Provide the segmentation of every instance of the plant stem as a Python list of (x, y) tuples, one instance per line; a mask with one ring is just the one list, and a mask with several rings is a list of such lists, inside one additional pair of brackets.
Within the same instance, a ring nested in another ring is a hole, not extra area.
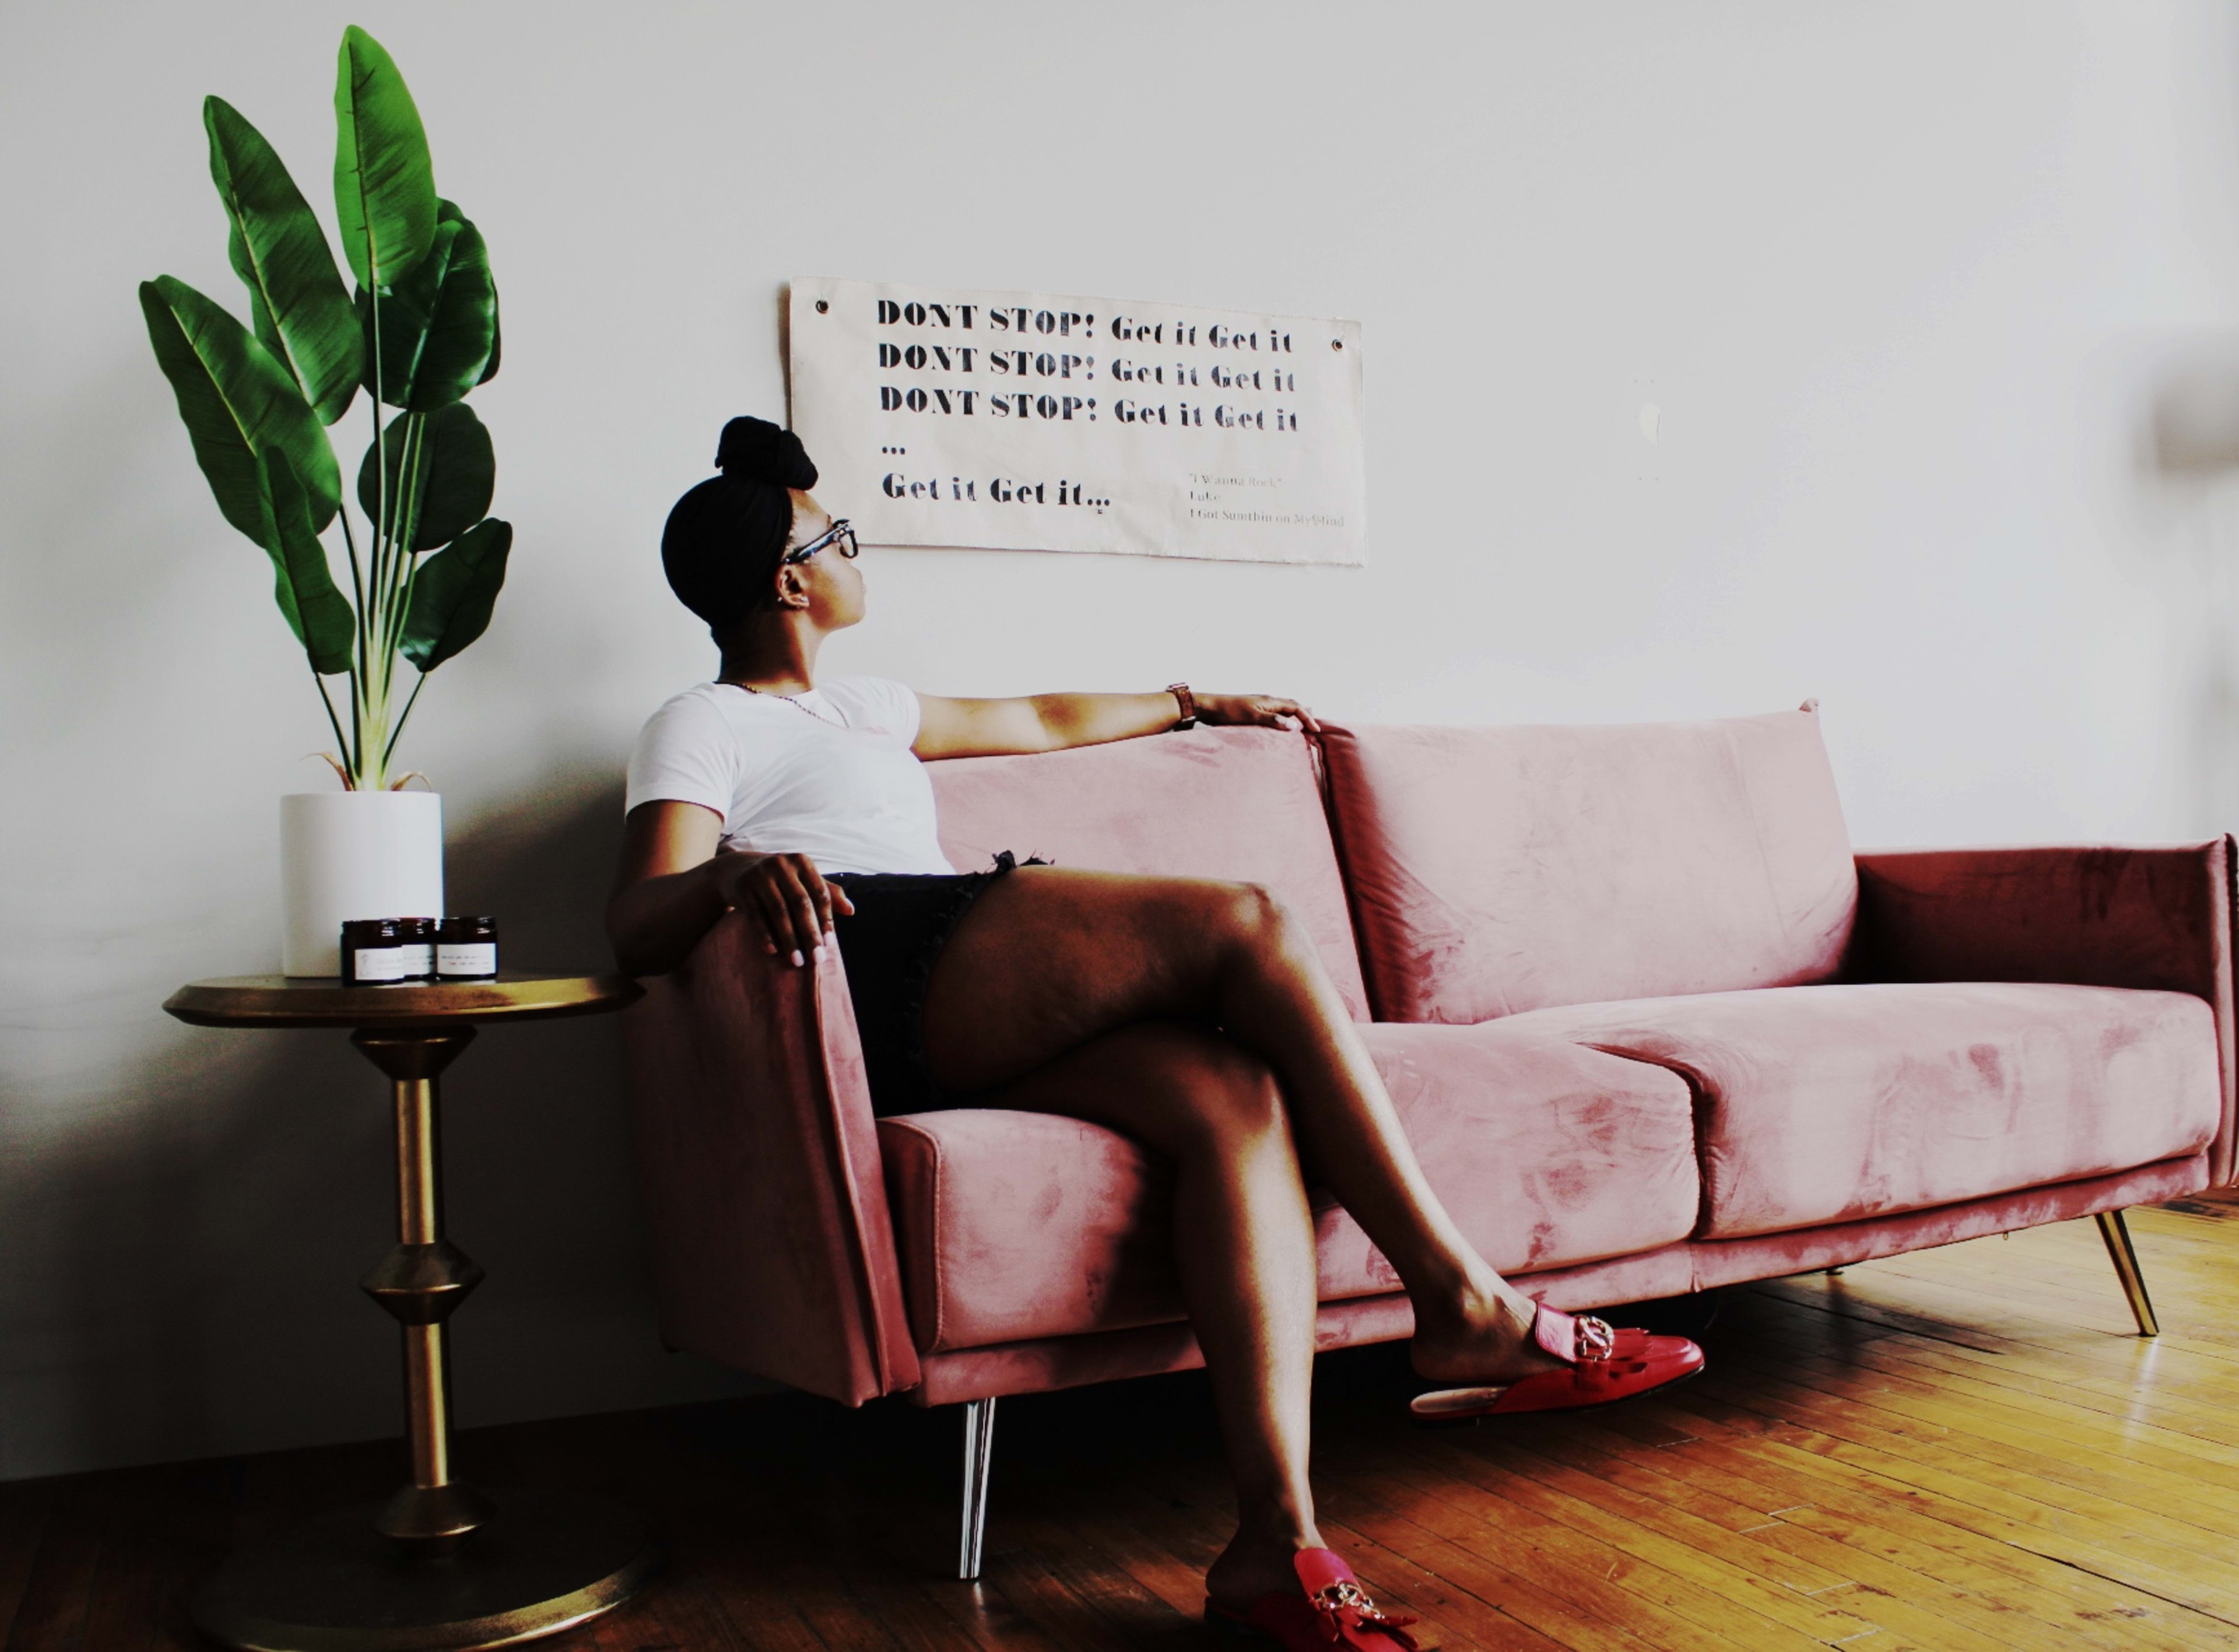
[[(355, 601), (354, 624), (354, 656), (356, 668), (351, 671), (353, 700), (353, 728), (356, 726), (355, 702), (369, 641), (368, 592), (347, 505), (337, 510), (348, 551)], [(362, 756), (354, 742), (345, 743), (345, 755), (350, 772), (355, 776)], [(338, 725), (336, 729), (338, 741), (341, 737)], [(326, 691), (321, 683), (322, 697)], [(333, 716), (330, 702), (329, 716)]]
[[(386, 778), (386, 716), (389, 691), (386, 586), (387, 560), (390, 554), (391, 507), (386, 454), (381, 330), (382, 315), (378, 287), (369, 286), (372, 404), (377, 485), (371, 593), (375, 610), (369, 624), (363, 682), (368, 696), (368, 720), (373, 723), (374, 744), (382, 751), (369, 778), (376, 789)], [(373, 644), (376, 638), (382, 639), (376, 657)], [(368, 259), (369, 278), (374, 274), (371, 257)]]
[[(379, 637), (382, 701), (384, 711), (394, 693), (401, 590), (411, 562), (415, 487), (422, 421), (420, 416), (408, 414), (395, 489), (389, 501), (382, 626)], [(380, 773), (385, 784), (389, 757), (402, 727), (402, 718), (389, 727), (382, 746)]]
[(412, 578), (416, 574), (417, 560), (413, 546), (416, 540), (419, 510), (419, 479), (425, 443), (425, 415), (411, 414), (407, 430), (405, 457), (400, 463), (401, 496), (397, 510), (403, 519), (401, 546), (393, 563), (394, 599), (389, 605), (384, 647), (393, 669), (394, 656), (402, 639)]
[(362, 707), (363, 699), (357, 672), (352, 672), (352, 736), (350, 743), (349, 774), (354, 788), (362, 769), (362, 755), (363, 747)]
[(402, 712), (398, 718), (387, 748), (384, 751), (382, 763), (384, 773), (389, 761), (403, 730), (429, 674), (422, 672), (418, 677)]
[(353, 594), (359, 614), (362, 616), (366, 593), (356, 546), (347, 508), (340, 508), (337, 513), (344, 536), (353, 583)]
[(313, 669), (314, 679), (334, 733), (346, 759), (350, 756), (350, 743), (343, 736), (338, 719), (322, 678), (314, 665)]
[[(412, 561), (406, 575), (398, 604), (397, 645), (401, 649), (404, 637), (404, 631), (409, 623), (413, 595), (415, 587), (420, 559), (416, 556)], [(418, 688), (415, 683), (415, 695)]]

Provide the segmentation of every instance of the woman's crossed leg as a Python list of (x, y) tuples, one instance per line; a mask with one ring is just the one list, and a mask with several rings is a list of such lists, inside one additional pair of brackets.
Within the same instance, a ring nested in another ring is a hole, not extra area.
[(1120, 1129), (1176, 1163), (1176, 1246), (1186, 1300), (1208, 1366), (1239, 1493), (1239, 1535), (1207, 1579), (1214, 1600), (1241, 1609), (1262, 1595), (1295, 1588), (1291, 1553), (1319, 1545), (1306, 1475), (1316, 1266), (1302, 1161), (1340, 1200), (1397, 1269), (1416, 1309), (1415, 1366), (1425, 1378), (1448, 1383), (1499, 1383), (1555, 1365), (1529, 1341), (1533, 1309), (1469, 1246), (1429, 1186), (1363, 1043), (1307, 936), (1265, 890), (1252, 885), (1026, 867), (991, 883), (957, 926), (931, 975), (925, 1010), (926, 1057), (935, 1081), (993, 1105), (1065, 1114)]

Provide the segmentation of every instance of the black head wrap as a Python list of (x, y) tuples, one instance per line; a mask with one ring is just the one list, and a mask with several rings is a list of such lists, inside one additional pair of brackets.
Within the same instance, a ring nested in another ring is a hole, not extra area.
[(719, 632), (768, 599), (792, 525), (793, 504), (788, 490), (813, 488), (819, 474), (795, 435), (766, 420), (744, 416), (729, 420), (722, 432), (715, 461), (722, 474), (694, 486), (680, 499), (668, 516), (662, 540), (662, 563), (672, 590), (683, 603)]

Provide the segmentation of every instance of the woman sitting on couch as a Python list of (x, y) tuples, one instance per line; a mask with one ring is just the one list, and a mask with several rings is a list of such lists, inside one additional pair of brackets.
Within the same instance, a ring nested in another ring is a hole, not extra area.
[(1379, 1075), (1308, 940), (1257, 886), (1013, 863), (957, 875), (942, 855), (924, 761), (1053, 749), (1154, 735), (1192, 723), (1314, 728), (1305, 708), (1279, 696), (1156, 692), (957, 700), (864, 676), (816, 680), (821, 643), (866, 610), (854, 536), (808, 495), (817, 473), (794, 435), (743, 417), (725, 427), (714, 477), (688, 491), (670, 515), (661, 548), (669, 583), (721, 648), (719, 678), (678, 693), (647, 723), (628, 766), (627, 837), (608, 924), (621, 967), (639, 976), (668, 971), (734, 907), (758, 916), (769, 949), (799, 968), (836, 939), (854, 1001), (875, 1109), (883, 1115), (969, 1105), (1055, 1112), (1122, 1130), (1174, 1162), (1176, 1253), (1191, 1322), (1206, 1356), (1239, 1495), (1239, 1530), (1207, 1575), (1209, 1616), (1262, 1629), (1299, 1648), (1412, 1646), (1321, 1545), (1307, 1480), (1309, 1402), (1317, 1301), (1309, 1182), (1333, 1191), (1395, 1268), (1414, 1305), (1413, 1368), (1443, 1389), (1414, 1402), (1430, 1420), (1599, 1403), (1646, 1391), (1700, 1367), (1695, 1346), (1540, 1308), (1504, 1281), (1463, 1237), (1425, 1180)]

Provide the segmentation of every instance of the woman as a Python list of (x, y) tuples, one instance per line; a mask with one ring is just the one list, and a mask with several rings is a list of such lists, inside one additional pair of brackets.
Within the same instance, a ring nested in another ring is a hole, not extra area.
[(802, 967), (836, 937), (858, 1015), (874, 1106), (881, 1114), (962, 1105), (1050, 1111), (1109, 1125), (1168, 1156), (1176, 1166), (1176, 1251), (1192, 1322), (1203, 1349), (1239, 1492), (1239, 1529), (1208, 1572), (1208, 1616), (1299, 1646), (1412, 1647), (1398, 1621), (1379, 1614), (1317, 1533), (1306, 1467), (1317, 1275), (1305, 1165), (1339, 1198), (1397, 1269), (1415, 1308), (1414, 1369), (1443, 1389), (1414, 1402), (1426, 1419), (1605, 1402), (1689, 1374), (1702, 1362), (1693, 1344), (1544, 1310), (1505, 1282), (1468, 1244), (1427, 1183), (1372, 1063), (1308, 940), (1258, 887), (1012, 863), (958, 876), (941, 856), (923, 761), (1053, 749), (1157, 734), (1198, 719), (1215, 725), (1314, 729), (1306, 708), (1277, 696), (1058, 694), (986, 701), (922, 695), (875, 678), (816, 679), (821, 642), (865, 613), (854, 535), (808, 495), (817, 474), (795, 436), (764, 421), (740, 418), (725, 427), (715, 476), (682, 496), (663, 535), (663, 564), (676, 595), (708, 623), (722, 655), (718, 679), (677, 695), (650, 719), (630, 762), (626, 844), (608, 923), (621, 967), (639, 976), (672, 969), (728, 909), (755, 913), (770, 950)]

